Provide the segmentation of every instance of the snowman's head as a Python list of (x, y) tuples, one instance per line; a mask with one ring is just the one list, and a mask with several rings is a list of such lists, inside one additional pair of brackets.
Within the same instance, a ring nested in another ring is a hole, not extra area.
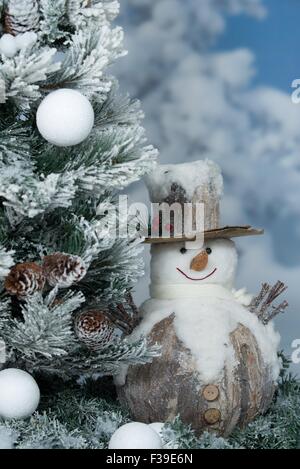
[(185, 243), (156, 244), (152, 246), (151, 273), (151, 280), (152, 284), (164, 285), (189, 284), (218, 284), (228, 288), (233, 288), (237, 264), (237, 252), (234, 242), (228, 239), (215, 239), (217, 240), (207, 241), (201, 249), (186, 249)]

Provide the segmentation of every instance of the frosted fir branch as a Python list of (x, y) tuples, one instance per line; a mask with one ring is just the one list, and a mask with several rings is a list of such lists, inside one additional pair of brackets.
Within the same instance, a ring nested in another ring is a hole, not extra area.
[(6, 219), (8, 223), (10, 228), (14, 229), (19, 225), (21, 224), (24, 218), (24, 216), (19, 213), (18, 213), (13, 209), (10, 207), (5, 207), (5, 209)]
[(3, 127), (0, 131), (0, 171), (2, 171), (2, 167), (5, 165), (14, 167), (18, 169), (22, 167), (22, 172), (24, 168), (32, 170), (34, 165), (30, 158), (30, 144), (33, 138), (32, 133), (24, 124), (24, 122), (13, 123), (8, 126), (6, 122), (2, 124)]
[(5, 427), (13, 431), (13, 435), (18, 435), (18, 437), (15, 441), (15, 443), (19, 449), (46, 449), (53, 448), (76, 449), (87, 449), (89, 446), (83, 432), (79, 429), (68, 429), (66, 424), (64, 422), (60, 422), (50, 411), (48, 416), (45, 412), (40, 414), (37, 413), (29, 419), (25, 420), (17, 420), (9, 422), (8, 421), (4, 422)]
[(14, 257), (15, 252), (11, 250), (9, 251), (0, 245), (0, 281), (4, 279), (8, 274), (9, 273), (11, 268), (14, 264), (14, 260), (13, 255)]
[(10, 317), (11, 315), (11, 300), (6, 298), (6, 299), (1, 298), (0, 305), (0, 318), (6, 317)]
[(133, 126), (129, 126), (113, 128), (103, 133), (101, 138), (103, 146), (103, 150), (99, 156), (98, 152), (90, 156), (88, 165), (83, 161), (80, 169), (78, 172), (78, 182), (81, 189), (85, 191), (89, 191), (99, 195), (103, 194), (105, 190), (121, 190), (139, 179), (146, 174), (152, 171), (157, 163), (158, 151), (151, 145), (147, 145), (144, 129), (138, 125)]
[(26, 262), (34, 262), (43, 258), (47, 252), (46, 247), (44, 243), (37, 240), (32, 236), (32, 238), (28, 239), (27, 234), (29, 231), (32, 235), (34, 233), (28, 224), (32, 224), (32, 220), (27, 220), (26, 218), (27, 225), (24, 224), (24, 220), (20, 222), (20, 224), (15, 225), (16, 227), (15, 235), (12, 239), (9, 235), (11, 229), (11, 225), (4, 231), (6, 235), (5, 243), (9, 244), (10, 248), (15, 251), (14, 259), (16, 264)]
[[(98, 354), (97, 353), (99, 362), (103, 364), (104, 368), (108, 367), (108, 368), (112, 367), (112, 369), (116, 367), (116, 371), (118, 372), (121, 366), (133, 364), (145, 364), (151, 362), (156, 357), (160, 356), (161, 352), (161, 347), (157, 345), (149, 347), (147, 339), (142, 339), (133, 343), (129, 342), (126, 340), (121, 340)], [(109, 374), (115, 374), (114, 372)]]
[(0, 72), (0, 105), (5, 103), (7, 99), (5, 85), (5, 81), (2, 76), (1, 71)]
[(48, 48), (38, 49), (34, 46), (35, 50), (29, 48), (22, 50), (12, 59), (2, 56), (2, 62), (0, 70), (1, 76), (5, 83), (5, 94), (7, 99), (12, 99), (15, 104), (23, 109), (29, 109), (31, 103), (40, 98), (41, 94), (39, 87), (40, 83), (46, 80), (47, 76), (59, 70), (61, 64), (52, 60), (57, 50)]
[(4, 167), (4, 171), (0, 176), (0, 195), (4, 200), (3, 205), (21, 216), (15, 218), (18, 224), (24, 217), (32, 218), (48, 210), (53, 210), (58, 207), (62, 207), (66, 208), (71, 205), (77, 189), (76, 182), (76, 178), (72, 173), (58, 174), (51, 174), (45, 178), (41, 177), (41, 180), (37, 180), (34, 174), (11, 173), (10, 168)]
[(113, 21), (119, 13), (119, 2), (114, 0), (69, 0), (67, 6), (67, 12), (70, 23), (72, 24), (77, 28), (83, 27), (89, 24), (93, 21), (96, 21), (98, 25)]
[(263, 282), (260, 293), (255, 297), (254, 297), (249, 306), (249, 310), (259, 318), (264, 324), (268, 324), (272, 320), (279, 314), (283, 313), (288, 306), (288, 302), (284, 301), (276, 306), (272, 304), (277, 298), (287, 290), (287, 286), (282, 282), (279, 281), (273, 286)]
[[(83, 260), (87, 269), (93, 261), (98, 258), (101, 252), (109, 250), (113, 246), (115, 238), (115, 218), (112, 212), (100, 220), (95, 216), (90, 222), (82, 216), (72, 215), (70, 220), (62, 221), (62, 225), (46, 228), (46, 233), (41, 237), (44, 239), (46, 252), (50, 255), (53, 251), (66, 252), (80, 256)], [(47, 246), (49, 243), (49, 249)], [(80, 281), (80, 286), (82, 285)]]
[(126, 161), (118, 163), (112, 166), (106, 174), (107, 179), (109, 179), (109, 187), (117, 189), (122, 189), (126, 187), (134, 182), (138, 180), (143, 176), (153, 170), (157, 162), (158, 151), (151, 145), (143, 147), (140, 157), (131, 161)]
[[(81, 208), (77, 214), (73, 207), (68, 209), (60, 208), (52, 211), (48, 211), (35, 218), (34, 229), (32, 229), (32, 221), (27, 218), (23, 218), (15, 228), (15, 236), (10, 242), (10, 246), (15, 249), (19, 260), (23, 262), (29, 259), (34, 261), (54, 252), (65, 252), (71, 254), (80, 256), (88, 267), (91, 261), (98, 257), (99, 252), (109, 250), (114, 242), (115, 231), (111, 223), (112, 231), (107, 231), (104, 226), (103, 231), (99, 231), (99, 218), (95, 217), (96, 207), (90, 215), (90, 222), (79, 213), (84, 211), (83, 202), (80, 200)], [(111, 219), (112, 213), (106, 218)]]
[(91, 265), (86, 276), (80, 284), (80, 286), (87, 295), (92, 294), (97, 300), (106, 304), (118, 304), (125, 298), (129, 290), (131, 290), (138, 280), (144, 273), (144, 264), (142, 256), (143, 247), (140, 241), (129, 242), (129, 240), (118, 239), (109, 250), (101, 252), (98, 257)]
[(39, 1), (42, 18), (40, 22), (40, 27), (41, 35), (45, 37), (48, 42), (52, 43), (58, 40), (66, 37), (66, 32), (64, 27), (66, 22), (65, 20), (65, 16), (67, 12), (67, 3), (70, 3), (66, 0), (41, 0)]
[[(117, 164), (111, 164), (106, 163), (103, 168), (94, 166), (81, 170), (79, 173), (78, 183), (81, 190), (93, 193), (100, 197), (107, 189), (120, 191), (139, 179), (146, 174), (152, 171), (156, 165), (158, 152), (153, 146), (143, 147), (141, 156), (128, 162), (125, 161)], [(115, 150), (116, 154), (118, 151), (117, 146)]]
[[(6, 298), (7, 299), (1, 298), (0, 301), (0, 340), (6, 342), (5, 337), (5, 332), (11, 319), (12, 315), (12, 307), (11, 300)], [(5, 351), (8, 352), (8, 350)]]
[(107, 67), (124, 54), (122, 46), (123, 38), (123, 32), (121, 28), (110, 29), (107, 25), (100, 28), (95, 26), (87, 30), (80, 30), (72, 36), (69, 47), (66, 51), (62, 62), (60, 71), (52, 75), (45, 87), (49, 89), (66, 86), (77, 89), (90, 98), (93, 95), (97, 94), (97, 99), (99, 102), (104, 101), (112, 86), (112, 79), (109, 79), (105, 74)]
[(95, 125), (98, 130), (104, 130), (110, 128), (113, 126), (136, 126), (144, 117), (144, 113), (141, 108), (140, 101), (136, 100), (131, 100), (127, 94), (123, 96), (119, 94), (118, 89), (119, 86), (117, 82), (114, 82), (113, 86), (105, 101), (98, 103), (96, 100), (93, 106), (95, 113)]
[(160, 346), (155, 346), (149, 347), (146, 338), (134, 343), (130, 343), (122, 339), (120, 339), (112, 345), (99, 352), (91, 352), (83, 347), (78, 346), (69, 351), (65, 356), (58, 356), (48, 359), (40, 355), (31, 360), (29, 356), (24, 359), (20, 358), (20, 363), (30, 372), (39, 372), (59, 377), (65, 380), (79, 378), (84, 381), (89, 378), (96, 379), (100, 377), (113, 375), (117, 374), (123, 370), (125, 366), (133, 364), (143, 364), (151, 362), (154, 358), (160, 355), (161, 351)]
[(93, 222), (89, 222), (82, 217), (79, 221), (78, 229), (82, 230), (85, 242), (81, 253), (80, 253), (86, 265), (89, 266), (94, 260), (98, 258), (100, 252), (109, 249), (113, 246), (115, 233), (116, 221), (114, 213), (110, 212), (107, 216), (104, 217), (100, 220), (94, 220)]
[(18, 352), (21, 361), (26, 360), (35, 362), (38, 357), (43, 357), (50, 360), (55, 357), (66, 356), (70, 348), (74, 348), (76, 341), (73, 332), (73, 328), (72, 313), (84, 303), (85, 299), (81, 293), (74, 295), (70, 294), (58, 301), (57, 304), (53, 303), (49, 306), (40, 293), (27, 298), (22, 310), (23, 321), (12, 319), (5, 328), (3, 335), (8, 348)]
[(119, 4), (117, 1), (95, 0), (40, 0), (40, 7), (41, 16), (40, 27), (40, 35), (44, 41), (52, 43), (64, 39), (65, 44), (69, 44), (72, 33), (82, 30), (87, 31), (96, 26), (98, 30), (104, 26), (108, 26), (119, 13)]
[[(32, 168), (23, 165), (23, 160), (15, 160), (16, 164), (13, 166), (2, 164), (0, 158), (0, 195), (3, 199), (3, 204), (7, 209), (7, 213), (11, 226), (14, 227), (21, 222), (24, 217), (33, 218), (47, 211), (51, 211), (57, 208), (67, 208), (71, 206), (76, 194), (82, 190), (80, 179), (86, 170), (71, 171), (60, 174), (51, 174), (45, 177), (42, 174), (39, 180), (34, 173)], [(84, 189), (92, 192), (93, 187), (90, 185)]]
[(137, 125), (110, 129), (105, 132), (98, 133), (96, 128), (92, 139), (75, 150), (68, 150), (59, 152), (53, 147), (46, 149), (39, 162), (40, 170), (46, 173), (57, 170), (62, 171), (68, 171), (74, 182), (78, 198), (84, 193), (93, 195), (96, 199), (110, 191), (121, 190), (153, 170), (157, 162), (158, 151), (152, 146), (146, 144), (143, 128)]

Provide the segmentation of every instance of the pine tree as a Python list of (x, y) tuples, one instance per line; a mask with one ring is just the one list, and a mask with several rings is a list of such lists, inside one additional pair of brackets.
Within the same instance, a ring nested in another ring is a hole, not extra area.
[[(0, 338), (6, 345), (6, 367), (18, 367), (44, 377), (54, 376), (84, 382), (90, 378), (116, 373), (125, 363), (149, 361), (157, 351), (147, 348), (146, 342), (130, 343), (125, 340), (136, 318), (137, 312), (129, 295), (142, 270), (140, 241), (114, 238), (115, 223), (113, 210), (101, 210), (117, 204), (117, 193), (152, 169), (156, 161), (157, 151), (147, 143), (141, 123), (143, 116), (138, 103), (119, 93), (117, 80), (110, 74), (109, 66), (124, 54), (122, 29), (111, 24), (120, 9), (116, 0), (8, 0), (1, 3), (3, 33), (10, 33), (10, 46), (15, 39), (19, 45), (13, 53), (3, 48), (0, 61), (0, 315)], [(95, 124), (88, 138), (76, 146), (59, 147), (46, 141), (36, 127), (36, 113), (39, 105), (48, 94), (63, 87), (76, 90), (89, 99), (95, 114)], [(91, 335), (93, 347), (89, 347)], [(99, 338), (99, 346), (94, 345)]]

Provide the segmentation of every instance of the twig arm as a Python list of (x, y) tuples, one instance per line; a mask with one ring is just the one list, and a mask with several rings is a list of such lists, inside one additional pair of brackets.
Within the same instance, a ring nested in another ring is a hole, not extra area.
[(250, 312), (254, 314), (265, 324), (267, 324), (278, 315), (284, 312), (288, 306), (288, 302), (284, 301), (276, 306), (272, 303), (282, 294), (287, 290), (287, 286), (283, 282), (279, 281), (273, 286), (272, 286), (267, 283), (263, 283), (260, 293), (255, 297), (253, 299), (249, 306)]

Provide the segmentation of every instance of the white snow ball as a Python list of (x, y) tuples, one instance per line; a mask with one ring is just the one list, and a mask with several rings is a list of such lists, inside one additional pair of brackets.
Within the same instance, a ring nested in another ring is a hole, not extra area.
[(143, 423), (136, 422), (132, 422), (122, 426), (113, 434), (109, 443), (109, 449), (162, 449), (162, 441), (160, 437), (156, 431), (148, 425)]
[(22, 419), (31, 416), (37, 408), (40, 400), (40, 393), (38, 385), (32, 376), (25, 371), (11, 368), (0, 371), (0, 417), (7, 419)]
[(60, 89), (49, 94), (41, 103), (37, 112), (37, 126), (41, 134), (48, 142), (60, 147), (74, 146), (82, 142), (89, 136), (94, 124), (94, 111), (92, 106), (88, 99), (78, 91), (70, 89)]
[(38, 37), (36, 33), (34, 32), (25, 32), (25, 33), (17, 35), (15, 38), (16, 43), (17, 47), (19, 50), (23, 50), (27, 48), (32, 47), (37, 41)]
[(158, 432), (157, 433), (160, 437), (162, 436), (162, 432), (164, 427), (164, 423), (159, 422), (155, 422), (150, 424), (149, 423), (149, 427), (151, 427), (154, 431)]
[(17, 54), (18, 50), (16, 39), (13, 35), (8, 34), (4, 34), (0, 39), (0, 52), (8, 58), (12, 58)]

